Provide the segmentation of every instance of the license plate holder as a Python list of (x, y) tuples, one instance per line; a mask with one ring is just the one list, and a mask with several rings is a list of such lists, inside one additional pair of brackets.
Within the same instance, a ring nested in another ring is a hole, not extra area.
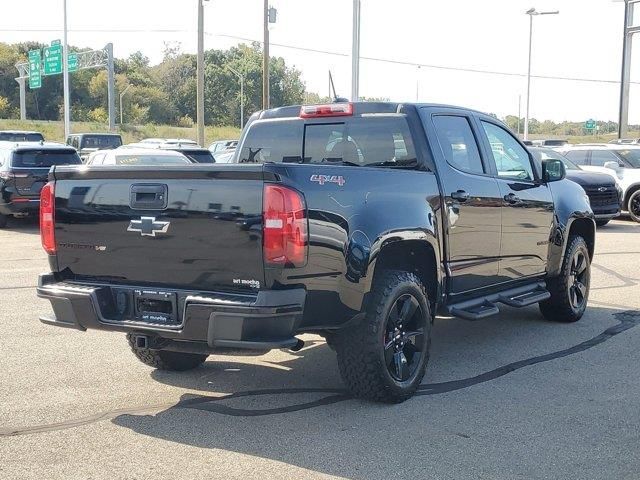
[(155, 324), (175, 326), (179, 324), (177, 308), (177, 293), (160, 290), (136, 289), (134, 292), (134, 307), (136, 320), (141, 322)]

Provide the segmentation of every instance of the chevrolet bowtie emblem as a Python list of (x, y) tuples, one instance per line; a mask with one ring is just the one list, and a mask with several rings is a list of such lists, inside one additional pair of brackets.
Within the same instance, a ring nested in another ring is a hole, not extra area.
[(141, 236), (150, 236), (155, 237), (157, 233), (166, 233), (171, 222), (165, 221), (156, 221), (156, 217), (143, 217), (138, 220), (131, 220), (127, 231), (134, 232), (140, 232)]

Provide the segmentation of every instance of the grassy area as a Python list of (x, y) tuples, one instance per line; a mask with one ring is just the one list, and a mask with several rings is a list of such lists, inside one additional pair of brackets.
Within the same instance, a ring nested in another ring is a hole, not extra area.
[[(125, 143), (129, 143), (150, 137), (173, 138), (183, 138), (196, 139), (197, 135), (195, 126), (187, 128), (164, 125), (153, 125), (131, 125), (117, 126), (116, 131), (121, 134)], [(64, 142), (64, 126), (62, 121), (44, 121), (28, 120), (24, 121), (11, 119), (0, 119), (0, 130), (32, 130), (42, 132), (47, 141)], [(220, 127), (206, 126), (205, 131), (205, 146), (218, 139), (238, 139), (241, 131), (235, 127)], [(106, 132), (105, 124), (85, 122), (72, 122), (71, 129), (73, 133), (94, 132)]]
[[(568, 140), (570, 144), (591, 143), (606, 143), (617, 138), (617, 134), (613, 133), (608, 134), (598, 135), (571, 136), (535, 134), (529, 136), (531, 140), (556, 139), (564, 139)], [(640, 138), (640, 132), (629, 132), (626, 138)]]

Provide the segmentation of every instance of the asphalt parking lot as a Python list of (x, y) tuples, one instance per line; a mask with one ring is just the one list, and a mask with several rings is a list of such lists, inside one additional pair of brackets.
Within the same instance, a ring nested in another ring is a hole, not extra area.
[(204, 366), (188, 373), (158, 373), (138, 362), (129, 351), (123, 334), (71, 331), (42, 325), (37, 319), (50, 305), (35, 296), (36, 274), (48, 269), (35, 223), (16, 221), (0, 232), (0, 322), (0, 478), (68, 479), (249, 478), (488, 478), (637, 479), (640, 471), (640, 301), (637, 289), (640, 282), (640, 225), (622, 219), (598, 230), (590, 303), (584, 318), (575, 325), (553, 324), (542, 319), (536, 308), (503, 311), (499, 316), (478, 322), (437, 318), (430, 366), (418, 396), (402, 404), (389, 406), (348, 399), (343, 393), (333, 353), (319, 337), (307, 336), (308, 343), (299, 353), (276, 351), (257, 356), (212, 356)]

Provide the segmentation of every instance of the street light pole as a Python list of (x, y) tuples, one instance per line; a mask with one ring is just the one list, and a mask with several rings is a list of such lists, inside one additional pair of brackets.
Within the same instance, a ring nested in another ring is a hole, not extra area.
[(70, 133), (70, 103), (68, 59), (68, 47), (67, 34), (68, 30), (67, 25), (67, 0), (63, 0), (63, 17), (64, 15), (63, 24), (63, 92), (64, 114), (64, 121), (65, 141)]
[(618, 138), (623, 138), (627, 136), (628, 130), (629, 97), (630, 91), (631, 63), (632, 57), (631, 53), (633, 36), (636, 33), (640, 32), (640, 26), (634, 26), (634, 12), (635, 6), (640, 0), (624, 0), (625, 8), (623, 38), (622, 66), (620, 92), (620, 97), (618, 131)]
[(126, 88), (120, 93), (120, 125), (122, 126), (124, 122), (123, 121), (123, 98), (124, 96), (131, 86), (131, 84), (128, 84)]
[(204, 125), (204, 9), (203, 0), (197, 0), (198, 6), (198, 38), (197, 67), (197, 140), (199, 145), (204, 146), (205, 142)]
[(531, 73), (532, 45), (533, 15), (552, 15), (559, 14), (559, 11), (551, 11), (539, 12), (534, 9), (536, 8), (530, 8), (526, 13), (530, 18), (529, 45), (528, 64), (527, 83), (526, 104), (526, 108), (524, 132), (524, 140), (528, 140), (529, 132), (530, 104), (530, 95)]
[(360, 0), (353, 0), (353, 14), (352, 37), (352, 61), (351, 84), (351, 100), (355, 102), (359, 101), (359, 74), (360, 52), (360, 11), (361, 5)]
[(262, 101), (264, 110), (269, 109), (269, 96), (270, 98), (269, 89), (269, 30), (268, 26), (269, 22), (269, 6), (268, 4), (269, 0), (264, 0), (263, 25), (263, 97)]
[(239, 72), (231, 67), (227, 66), (228, 69), (239, 78), (240, 84), (240, 128), (242, 129), (244, 125), (244, 75)]

